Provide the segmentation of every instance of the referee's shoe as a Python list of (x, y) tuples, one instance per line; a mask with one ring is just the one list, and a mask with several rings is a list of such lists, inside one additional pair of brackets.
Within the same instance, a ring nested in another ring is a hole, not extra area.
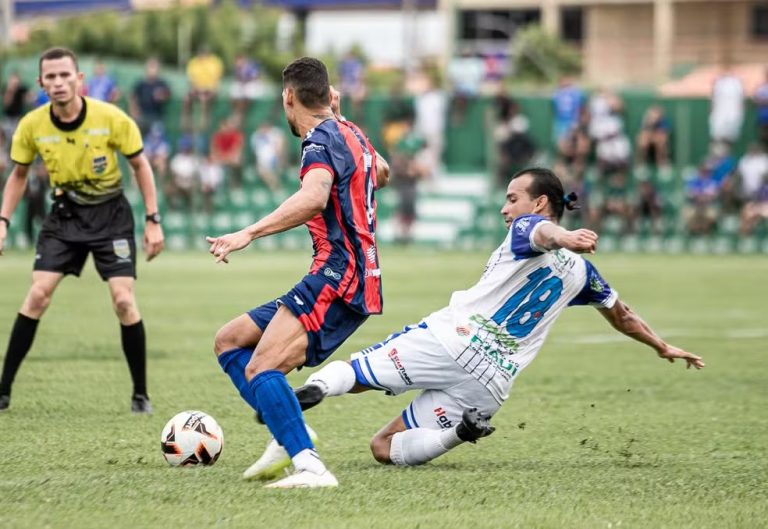
[(137, 394), (132, 395), (131, 408), (132, 413), (139, 414), (144, 414), (151, 415), (153, 411), (151, 403), (147, 395)]

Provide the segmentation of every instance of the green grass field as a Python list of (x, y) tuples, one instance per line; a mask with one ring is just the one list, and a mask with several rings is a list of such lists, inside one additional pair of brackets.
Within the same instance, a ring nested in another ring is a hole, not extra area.
[[(0, 415), (0, 528), (158, 528), (162, 527), (323, 528), (662, 528), (768, 527), (768, 328), (766, 316), (768, 261), (762, 257), (654, 256), (596, 256), (593, 261), (627, 302), (670, 341), (703, 355), (709, 366), (699, 373), (663, 362), (650, 350), (614, 333), (596, 311), (588, 308), (569, 309), (557, 323), (537, 360), (519, 379), (508, 402), (494, 419), (497, 433), (475, 445), (465, 445), (423, 467), (404, 469), (377, 465), (368, 452), (368, 439), (411, 399), (373, 394), (336, 398), (307, 413), (308, 422), (320, 433), (319, 451), (342, 484), (337, 490), (270, 491), (240, 479), (242, 471), (259, 455), (268, 437), (218, 366), (211, 351), (213, 337), (220, 324), (291, 287), (309, 265), (308, 253), (249, 253), (234, 256), (229, 266), (215, 266), (206, 254), (165, 254), (151, 264), (142, 264), (137, 289), (149, 339), (149, 389), (156, 411), (151, 418), (128, 413), (131, 388), (107, 291), (89, 263), (83, 278), (64, 281), (41, 325), (36, 342), (16, 380), (11, 410)], [(444, 305), (453, 290), (470, 286), (481, 274), (487, 254), (384, 249), (385, 315), (373, 318), (334, 355), (337, 360)], [(201, 409), (213, 415), (223, 427), (227, 443), (218, 464), (209, 468), (170, 468), (159, 451), (159, 434), (167, 419), (183, 409)], [(0, 343), (2, 355), (15, 314), (28, 287), (32, 255), (9, 252), (0, 258)], [(288, 378), (296, 386), (308, 376), (306, 371)]]

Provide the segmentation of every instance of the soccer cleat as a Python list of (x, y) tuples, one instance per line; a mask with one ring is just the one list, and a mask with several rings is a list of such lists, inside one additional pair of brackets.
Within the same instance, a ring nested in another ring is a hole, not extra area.
[(0, 395), (0, 412), (8, 410), (10, 405), (10, 396), (8, 395)]
[(338, 487), (338, 482), (334, 475), (329, 470), (325, 470), (321, 475), (307, 470), (294, 472), (294, 473), (278, 481), (265, 485), (264, 488), (278, 488), (282, 489), (303, 488)]
[(464, 409), (462, 416), (462, 421), (456, 427), (456, 434), (462, 441), (475, 443), (477, 439), (491, 435), (495, 431), (495, 427), (490, 425), (490, 419), (475, 408)]
[(145, 414), (150, 415), (154, 412), (150, 401), (148, 395), (137, 394), (132, 395), (131, 408), (132, 413), (137, 414)]
[[(300, 405), (301, 410), (304, 411), (310, 409), (320, 403), (325, 398), (325, 393), (319, 385), (310, 383), (295, 389), (294, 393)], [(264, 424), (261, 414), (257, 411), (255, 415), (257, 423)]]
[[(262, 456), (243, 473), (243, 479), (248, 480), (258, 480), (267, 481), (280, 477), (292, 463), (291, 459), (285, 449), (273, 438), (271, 438)], [(317, 442), (318, 438), (317, 434), (307, 425), (305, 425), (308, 433), (313, 443)]]

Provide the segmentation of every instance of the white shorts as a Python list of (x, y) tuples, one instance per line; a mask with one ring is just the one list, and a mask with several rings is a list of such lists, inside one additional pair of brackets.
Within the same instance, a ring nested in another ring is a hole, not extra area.
[(405, 327), (402, 332), (394, 334), (382, 342), (352, 355), (351, 359), (358, 384), (385, 391), (393, 396), (407, 391), (419, 389), (424, 391), (401, 413), (407, 428), (421, 428), (438, 429), (449, 428), (460, 422), (464, 409), (475, 408), (491, 417), (501, 406), (485, 387), (455, 362), (423, 321), (417, 325)]

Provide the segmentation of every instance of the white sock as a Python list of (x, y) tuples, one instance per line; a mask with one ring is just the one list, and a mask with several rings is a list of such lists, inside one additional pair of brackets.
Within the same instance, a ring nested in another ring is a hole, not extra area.
[(326, 471), (326, 467), (315, 450), (309, 449), (305, 449), (300, 452), (291, 458), (295, 469), (298, 471), (306, 470), (320, 475)]
[(322, 388), (325, 396), (336, 396), (344, 394), (350, 391), (356, 382), (355, 371), (349, 363), (342, 361), (333, 361), (325, 366), (321, 369), (310, 376), (304, 384), (315, 384)]
[(396, 433), (392, 438), (390, 449), (390, 460), (396, 465), (407, 466), (423, 464), (449, 451), (449, 450), (464, 442), (456, 435), (455, 427), (443, 430), (435, 430), (424, 428), (411, 429)]

